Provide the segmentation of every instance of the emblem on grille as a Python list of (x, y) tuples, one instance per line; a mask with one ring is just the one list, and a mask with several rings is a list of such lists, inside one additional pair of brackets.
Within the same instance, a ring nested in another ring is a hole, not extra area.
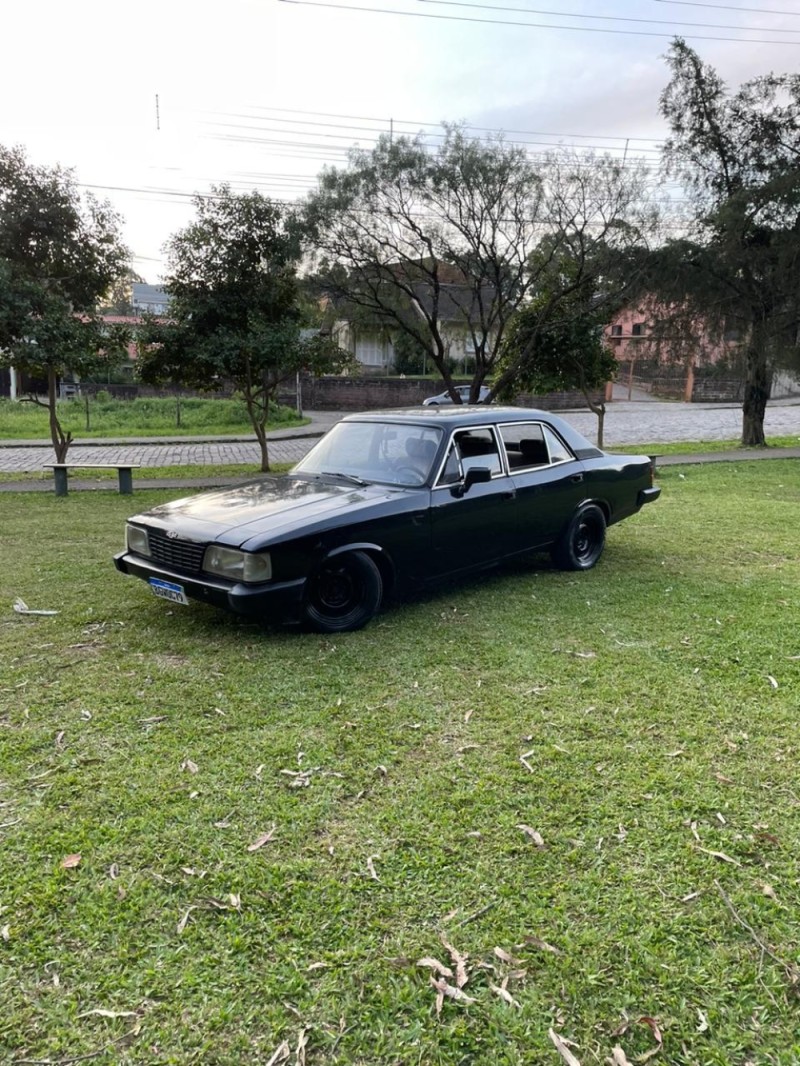
[(172, 540), (179, 538), (179, 533), (174, 530), (170, 530), (166, 532), (166, 537)]

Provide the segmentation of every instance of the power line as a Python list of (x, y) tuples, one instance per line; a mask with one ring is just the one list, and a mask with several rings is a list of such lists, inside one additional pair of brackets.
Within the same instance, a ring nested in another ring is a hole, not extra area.
[[(486, 19), (464, 16), (430, 14), (425, 12), (407, 11), (385, 8), (357, 7), (318, 0), (278, 0), (278, 2), (292, 4), (296, 6), (309, 6), (355, 12), (431, 19), (447, 21), (457, 21), (488, 25), (508, 26), (606, 34), (642, 36), (673, 39), (675, 35), (653, 31), (628, 30), (592, 27), (570, 26), (508, 20)], [(755, 39), (694, 34), (685, 34), (689, 39), (721, 42), (787, 45), (796, 46), (798, 42), (792, 41), (765, 39)]]
[(741, 12), (794, 17), (800, 17), (800, 12), (785, 11), (780, 11), (758, 8), (742, 7), (731, 5), (705, 3), (698, 0), (656, 0), (656, 2), (666, 3), (683, 6), (689, 6)]
[[(225, 130), (248, 130), (266, 133), (286, 133), (296, 136), (316, 136), (349, 141), (358, 140), (375, 146), (378, 142), (374, 135), (355, 138), (350, 134), (332, 133), (298, 130), (285, 131), (267, 126), (232, 123), (211, 123)], [(505, 141), (508, 145), (527, 148), (531, 146), (554, 147), (562, 147), (563, 141), (522, 141), (514, 139)], [(594, 149), (610, 152), (624, 150), (624, 145), (589, 145), (578, 146), (583, 149)], [(245, 135), (221, 133), (213, 135), (220, 139), (232, 139), (246, 142), (253, 139)], [(352, 127), (353, 132), (367, 134), (376, 132), (385, 134), (387, 131), (379, 129), (368, 130), (364, 127)], [(661, 150), (657, 147), (639, 147), (639, 153), (657, 153)], [(330, 145), (331, 148), (338, 151), (345, 150), (348, 146)], [(444, 134), (431, 135), (426, 133), (426, 136), (444, 137)]]
[[(629, 22), (656, 25), (676, 25), (676, 20), (663, 20), (633, 17), (600, 15), (588, 15), (580, 13), (559, 12), (521, 7), (511, 7), (469, 2), (462, 0), (417, 0), (417, 2), (434, 4), (444, 6), (460, 7), (533, 14), (557, 17), (561, 16), (579, 19), (588, 19), (600, 21)], [(733, 30), (741, 32), (770, 32), (759, 27), (747, 26), (736, 26), (728, 24), (687, 23), (677, 22), (677, 25), (694, 27)], [(800, 33), (800, 30), (783, 30), (780, 32)]]
[[(386, 117), (360, 116), (295, 109), (254, 105), (251, 110), (315, 116), (325, 118), (349, 119), (355, 121), (373, 122), (382, 124), (381, 128), (388, 130), (389, 122), (393, 121), (396, 125), (441, 127), (442, 121), (410, 120)], [(463, 128), (482, 132), (497, 133), (502, 132), (530, 136), (541, 136), (583, 139), (611, 139), (637, 141), (657, 141), (659, 138), (592, 134), (561, 133), (549, 131), (537, 131), (510, 129), (502, 129), (495, 127), (486, 127), (464, 124)], [(208, 111), (200, 113), (217, 114), (230, 117), (246, 117), (250, 118), (254, 116), (236, 112), (219, 112)], [(302, 124), (317, 125), (322, 123), (310, 122)], [(270, 118), (271, 121), (289, 121), (274, 118)]]

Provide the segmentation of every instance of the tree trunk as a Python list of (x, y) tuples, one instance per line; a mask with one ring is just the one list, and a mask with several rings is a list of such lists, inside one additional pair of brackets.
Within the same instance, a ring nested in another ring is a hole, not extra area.
[(57, 416), (57, 393), (56, 389), (57, 377), (55, 369), (51, 367), (48, 371), (48, 402), (50, 433), (57, 463), (64, 463), (73, 438), (71, 432), (64, 433)]
[(771, 376), (768, 369), (766, 340), (762, 323), (754, 323), (748, 345), (746, 356), (746, 372), (744, 388), (742, 435), (741, 442), (744, 447), (765, 446), (764, 422), (767, 403), (771, 387)]
[(259, 444), (261, 459), (260, 471), (265, 473), (270, 471), (269, 459), (265, 425), (267, 421), (268, 411), (268, 398), (262, 408), (252, 390), (249, 386), (244, 389), (244, 397), (248, 416)]

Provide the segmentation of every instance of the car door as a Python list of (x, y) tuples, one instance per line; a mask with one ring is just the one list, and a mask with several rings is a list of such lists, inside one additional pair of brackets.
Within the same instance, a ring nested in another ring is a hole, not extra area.
[(550, 544), (558, 537), (585, 496), (584, 472), (583, 465), (550, 426), (540, 422), (522, 423), (516, 422), (499, 427), (516, 496), (519, 551)]
[[(431, 494), (432, 573), (438, 576), (488, 564), (513, 553), (517, 539), (516, 489), (503, 464), (498, 438), (491, 426), (453, 432), (445, 459)], [(470, 468), (488, 468), (491, 472), (491, 481), (473, 484), (464, 492), (464, 476)]]

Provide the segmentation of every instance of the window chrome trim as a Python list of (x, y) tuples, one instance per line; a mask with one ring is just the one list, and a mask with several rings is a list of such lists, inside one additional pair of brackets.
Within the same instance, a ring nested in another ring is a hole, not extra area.
[[(496, 427), (509, 473), (513, 476), (521, 473), (555, 467), (571, 462), (578, 462), (577, 457), (573, 454), (571, 449), (554, 427), (541, 421), (515, 422), (498, 423)], [(507, 427), (529, 427), (531, 426), (538, 427), (542, 432), (542, 440), (547, 448), (549, 459), (547, 464), (536, 464), (518, 467), (512, 471), (508, 459), (508, 453), (503, 437), (502, 430)], [(561, 458), (553, 459), (550, 450), (544, 430), (551, 432), (569, 454), (569, 458)]]
[(439, 482), (456, 434), (481, 430), (487, 430), (492, 434), (500, 463), (501, 469), (492, 474), (491, 480), (510, 476), (508, 465), (506, 459), (506, 451), (497, 424), (490, 423), (483, 425), (472, 425), (459, 427), (452, 430), (446, 446), (432, 485), (432, 491), (443, 489), (451, 490), (455, 485), (462, 483), (464, 478), (464, 472), (461, 468), (461, 481), (441, 484)]

